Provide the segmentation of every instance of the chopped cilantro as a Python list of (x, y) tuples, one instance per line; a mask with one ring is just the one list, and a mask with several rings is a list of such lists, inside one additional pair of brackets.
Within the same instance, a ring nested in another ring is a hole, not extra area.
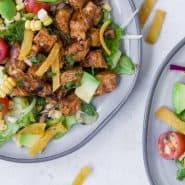
[(32, 64), (38, 64), (44, 60), (45, 58), (45, 56), (41, 54), (37, 54), (39, 55), (33, 56), (30, 58)]
[(57, 74), (50, 71), (48, 73), (47, 71), (47, 75), (50, 79), (51, 78), (53, 77)]
[(40, 106), (45, 106), (46, 105), (46, 101), (45, 98), (39, 97), (36, 99), (36, 104)]
[(78, 83), (72, 82), (68, 82), (65, 86), (66, 89), (68, 90), (77, 89), (75, 88), (79, 87), (80, 84)]
[(67, 55), (69, 56), (65, 56), (65, 64), (67, 69), (69, 69), (73, 67), (74, 65), (74, 55)]
[(92, 116), (93, 116), (97, 114), (95, 109), (93, 105), (92, 104), (88, 104), (84, 102), (82, 102), (81, 107), (82, 112), (85, 112), (87, 115)]
[(17, 86), (21, 88), (22, 86), (23, 88), (23, 84), (24, 85), (22, 80), (18, 80), (17, 82)]
[(0, 104), (0, 111), (2, 111), (4, 109), (5, 105), (1, 103)]

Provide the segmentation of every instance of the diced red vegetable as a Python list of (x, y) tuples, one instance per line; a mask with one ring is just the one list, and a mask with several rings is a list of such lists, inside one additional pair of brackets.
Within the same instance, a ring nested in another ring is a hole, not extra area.
[(50, 5), (48, 3), (40, 2), (36, 0), (25, 0), (24, 2), (26, 11), (30, 13), (32, 13), (37, 14), (37, 13), (40, 9), (44, 9), (48, 11), (50, 9)]
[(169, 160), (174, 160), (179, 158), (185, 151), (185, 135), (175, 132), (173, 132), (169, 131), (171, 132), (166, 132), (160, 135), (158, 142), (158, 149), (160, 154), (164, 159)]
[(0, 64), (2, 64), (2, 63), (7, 56), (8, 56), (9, 52), (9, 48), (7, 43), (2, 39), (0, 39)]

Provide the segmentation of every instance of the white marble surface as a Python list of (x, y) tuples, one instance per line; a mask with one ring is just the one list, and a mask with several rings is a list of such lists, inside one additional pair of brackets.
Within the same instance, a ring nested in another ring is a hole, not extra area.
[[(0, 161), (0, 180), (1, 184), (8, 185), (71, 185), (71, 181), (82, 166), (88, 164), (95, 169), (84, 185), (150, 185), (145, 174), (142, 155), (142, 135), (143, 119), (146, 101), (150, 87), (157, 69), (167, 54), (185, 35), (185, 9), (185, 0), (159, 0), (155, 8), (161, 8), (167, 11), (167, 15), (161, 36), (158, 41), (154, 46), (150, 46), (144, 43), (143, 50), (143, 62), (142, 71), (138, 82), (134, 92), (127, 103), (111, 121), (108, 125), (99, 135), (83, 148), (69, 156), (49, 162), (37, 164), (19, 164)], [(142, 0), (135, 0), (136, 5), (139, 6)], [(151, 21), (150, 17), (149, 24)]]

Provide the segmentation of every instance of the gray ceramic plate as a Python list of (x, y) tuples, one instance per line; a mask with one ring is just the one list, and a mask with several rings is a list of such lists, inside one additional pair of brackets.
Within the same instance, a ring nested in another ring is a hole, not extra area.
[[(80, 148), (95, 136), (108, 122), (115, 114), (121, 106), (125, 103), (132, 91), (135, 85), (139, 70), (140, 66), (141, 48), (141, 41), (132, 41), (130, 46), (131, 50), (130, 52), (130, 56), (133, 60), (138, 66), (136, 74), (132, 76), (122, 76), (120, 79), (118, 88), (112, 93), (105, 96), (101, 97), (95, 99), (94, 103), (100, 116), (98, 120), (95, 124), (89, 126), (85, 126), (79, 125), (75, 127), (67, 134), (62, 139), (58, 140), (52, 141), (43, 153), (39, 155), (34, 158), (29, 157), (26, 150), (18, 148), (13, 141), (6, 144), (0, 149), (0, 158), (6, 160), (17, 162), (39, 162), (46, 161), (58, 158), (64, 156), (73, 152)], [(115, 19), (120, 25), (124, 24), (127, 18), (129, 18), (135, 9), (135, 7), (132, 0), (111, 0), (111, 4), (113, 5), (113, 15)], [(127, 30), (128, 33), (133, 34), (140, 34), (140, 32), (136, 18), (130, 25)]]
[(155, 118), (154, 114), (157, 109), (162, 105), (172, 108), (172, 88), (174, 83), (178, 81), (185, 82), (185, 77), (184, 73), (175, 71), (170, 71), (168, 66), (172, 63), (181, 65), (185, 65), (185, 39), (183, 39), (170, 53), (167, 57), (163, 64), (160, 68), (155, 79), (148, 101), (148, 105), (146, 109), (145, 121), (144, 125), (143, 142), (144, 160), (147, 174), (149, 178), (152, 185), (179, 185), (183, 183), (176, 180), (176, 167), (174, 161), (168, 161), (161, 158), (158, 153), (157, 148), (157, 141), (160, 134), (166, 131), (168, 131), (171, 129), (169, 127)]

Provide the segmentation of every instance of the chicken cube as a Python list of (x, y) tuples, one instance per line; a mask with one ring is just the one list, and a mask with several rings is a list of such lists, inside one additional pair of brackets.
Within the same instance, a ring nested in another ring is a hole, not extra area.
[(85, 4), (86, 4), (88, 0), (69, 0), (69, 4), (75, 9), (82, 9)]
[(107, 66), (106, 62), (104, 58), (101, 50), (96, 50), (89, 52), (89, 53), (86, 58), (83, 62), (83, 67), (87, 67), (100, 68), (107, 68)]
[(88, 2), (86, 6), (83, 9), (82, 14), (83, 12), (84, 21), (91, 26), (96, 25), (94, 26), (98, 25), (98, 24), (102, 18), (103, 14), (102, 9), (92, 2), (90, 2), (92, 1)]
[(96, 78), (100, 80), (100, 84), (97, 90), (96, 91), (96, 96), (100, 96), (106, 93), (109, 93), (113, 91), (113, 89), (114, 91), (117, 85), (117, 78), (116, 74), (112, 73), (114, 72), (109, 71), (105, 71), (103, 72), (102, 72), (96, 75)]
[(34, 44), (36, 44), (39, 48), (39, 50), (42, 50), (46, 52), (49, 52), (52, 48), (54, 44), (57, 40), (57, 39), (56, 35), (50, 35), (46, 29), (41, 29), (37, 34), (34, 39)]
[(58, 29), (64, 33), (69, 34), (69, 24), (73, 10), (69, 7), (66, 7), (62, 8), (57, 11), (55, 21), (56, 19), (56, 25)]
[(73, 115), (80, 110), (81, 105), (81, 101), (80, 100), (75, 94), (70, 94), (72, 95), (69, 95), (62, 100), (61, 105), (62, 113), (66, 116), (68, 116)]
[(86, 56), (89, 51), (89, 47), (90, 43), (89, 40), (84, 40), (86, 41), (82, 41), (76, 42), (72, 44), (67, 48), (66, 47), (65, 55), (68, 56), (72, 56), (74, 61), (77, 62), (79, 62), (85, 59)]
[(91, 41), (91, 46), (94, 47), (100, 47), (101, 46), (100, 39), (100, 35), (99, 37), (100, 31), (100, 30), (96, 28), (94, 28), (90, 29), (90, 33), (89, 31), (90, 36), (89, 34)]
[(77, 39), (78, 41), (81, 40), (85, 40), (86, 38), (86, 32), (88, 31), (89, 27), (89, 25), (85, 22), (84, 21), (83, 14), (80, 12), (75, 12), (73, 15), (72, 20), (70, 22), (70, 32), (71, 38)]
[(79, 83), (81, 79), (83, 72), (81, 67), (78, 67), (74, 68), (70, 70), (68, 70), (62, 73), (61, 76), (61, 86), (64, 87), (68, 84), (71, 83)]

